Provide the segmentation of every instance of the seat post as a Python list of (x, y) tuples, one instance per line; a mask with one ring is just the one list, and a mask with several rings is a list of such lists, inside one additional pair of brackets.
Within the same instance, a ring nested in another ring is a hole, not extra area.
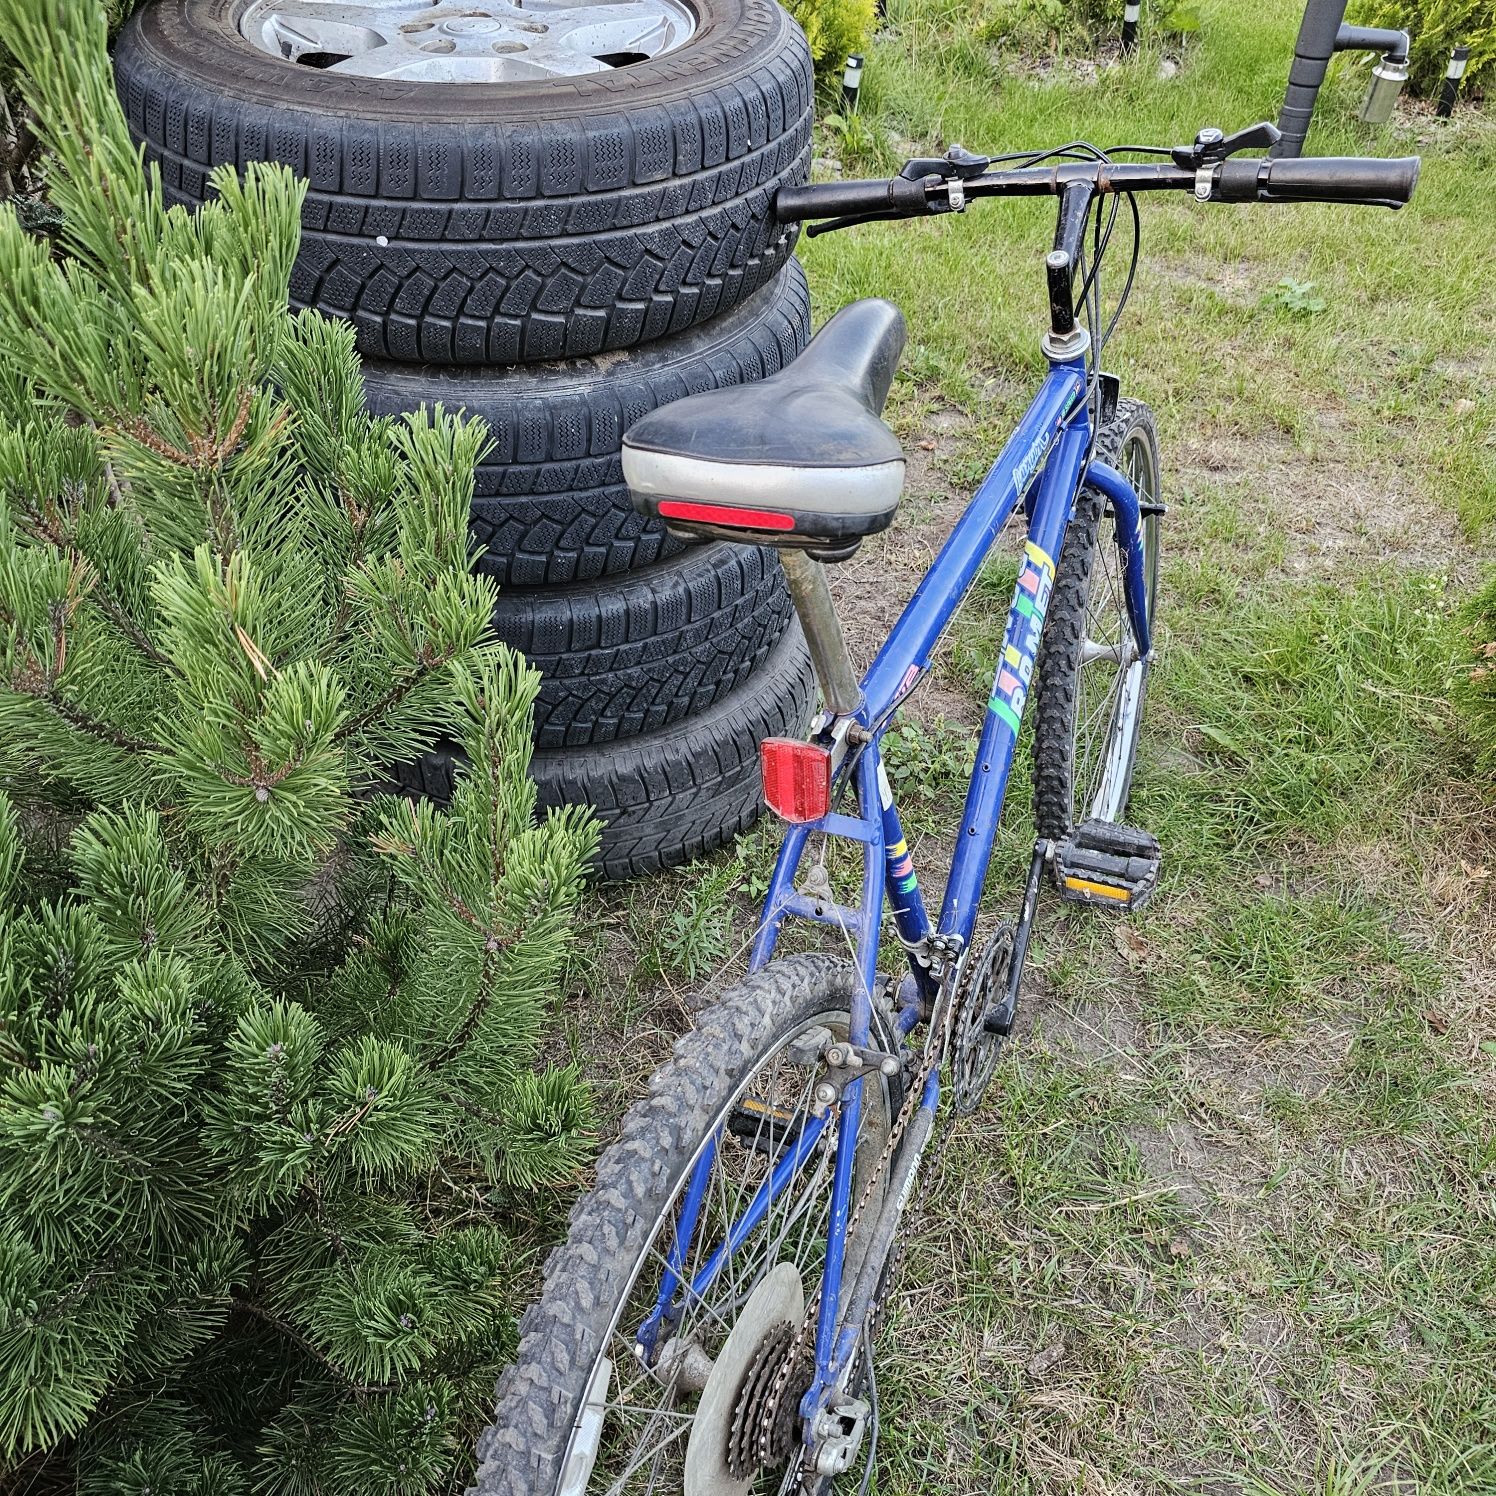
[(847, 716), (855, 711), (861, 700), (861, 691), (829, 589), (823, 564), (800, 550), (784, 549), (780, 554), (793, 602), (808, 643), (826, 709), (835, 716)]

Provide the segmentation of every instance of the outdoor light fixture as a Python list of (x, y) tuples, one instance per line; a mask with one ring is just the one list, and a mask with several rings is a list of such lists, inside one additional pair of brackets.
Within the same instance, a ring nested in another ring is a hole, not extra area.
[(1365, 99), (1359, 112), (1359, 118), (1364, 122), (1376, 125), (1386, 124), (1391, 117), (1395, 105), (1409, 74), (1409, 66), (1406, 58), (1398, 60), (1388, 53), (1373, 67), (1371, 82)]
[(842, 83), (842, 99), (844, 112), (849, 114), (856, 112), (864, 62), (864, 57), (860, 54), (851, 54), (846, 58)]
[(1468, 45), (1460, 44), (1454, 47), (1446, 72), (1436, 110), (1437, 117), (1450, 118), (1460, 89), (1460, 84), (1467, 66), (1470, 49)]
[(1138, 31), (1141, 9), (1140, 0), (1128, 0), (1125, 4), (1121, 37), (1121, 49), (1124, 54), (1134, 53), (1137, 49)]

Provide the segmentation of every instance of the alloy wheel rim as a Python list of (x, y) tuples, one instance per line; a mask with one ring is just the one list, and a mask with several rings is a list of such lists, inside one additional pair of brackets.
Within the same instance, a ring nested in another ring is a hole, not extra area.
[(285, 61), (345, 77), (407, 82), (452, 83), (517, 83), (604, 73), (663, 56), (684, 44), (696, 32), (696, 17), (682, 0), (591, 0), (581, 5), (558, 0), (414, 0), (253, 0), (240, 19), (240, 32), (256, 49)]

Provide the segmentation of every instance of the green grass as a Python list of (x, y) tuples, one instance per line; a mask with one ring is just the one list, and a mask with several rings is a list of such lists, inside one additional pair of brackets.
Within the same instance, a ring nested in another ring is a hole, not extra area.
[(1157, 1014), (1177, 1025), (1226, 1027), (1240, 1032), (1287, 1036), (1302, 1017), (1365, 1000), (1369, 993), (1384, 1001), (1407, 992), (1426, 992), (1437, 985), (1428, 960), (1407, 949), (1379, 911), (1338, 896), (1299, 893), (1242, 899), (1239, 893), (1209, 907), (1199, 919), (1164, 927), (1166, 952), (1154, 985), (1153, 1004)]
[[(1114, 349), (1114, 365), (1148, 372), (1147, 394), (1168, 427), (1178, 420), (1203, 436), (1277, 432), (1298, 443), (1315, 439), (1304, 418), (1328, 393), (1376, 462), (1405, 462), (1420, 499), (1452, 507), (1472, 529), (1496, 517), (1496, 410), (1488, 394), (1495, 318), (1484, 234), (1496, 148), (1496, 129), (1475, 124), (1416, 141), (1398, 125), (1373, 130), (1352, 118), (1364, 75), (1342, 62), (1325, 91), (1310, 148), (1319, 154), (1422, 152), (1426, 162), (1415, 205), (1402, 213), (1312, 206), (1287, 208), (1209, 207), (1158, 197), (1143, 199), (1144, 274)], [(1158, 50), (1147, 46), (1135, 62), (1104, 70), (1094, 83), (1028, 82), (1005, 75), (993, 49), (978, 42), (969, 0), (892, 0), (892, 37), (875, 47), (865, 72), (859, 142), (876, 130), (885, 145), (849, 154), (848, 173), (886, 171), (901, 142), (1000, 151), (1052, 145), (1079, 135), (1104, 144), (1187, 142), (1204, 123), (1235, 127), (1277, 114), (1300, 5), (1283, 0), (1245, 7), (1214, 0), (1201, 7), (1204, 24), (1172, 79), (1157, 79)], [(1038, 372), (1043, 293), (1039, 262), (1054, 227), (1047, 203), (982, 203), (962, 218), (867, 229), (816, 241), (802, 250), (822, 313), (859, 295), (888, 295), (911, 319), (910, 378), (976, 410), (981, 370)], [(1313, 282), (1326, 311), (1301, 318), (1262, 303), (1284, 277)], [(999, 422), (1013, 414), (1011, 398), (989, 413)], [(829, 135), (822, 148), (835, 156), (841, 141)]]
[(1177, 650), (1161, 673), (1159, 697), (1187, 748), (1203, 767), (1181, 790), (1197, 801), (1202, 792), (1225, 802), (1238, 843), (1297, 835), (1328, 841), (1348, 826), (1394, 818), (1425, 777), (1430, 751), (1449, 730), (1448, 687), (1455, 647), (1438, 578), (1372, 575), (1293, 589), (1271, 586), (1249, 602), (1198, 598), (1195, 622), (1202, 632), (1202, 649)]
[[(1159, 833), (1166, 855), (1160, 895), (1126, 930), (1083, 911), (1045, 907), (1037, 925), (1020, 1028), (983, 1111), (955, 1126), (928, 1159), (880, 1344), (879, 1496), (1487, 1496), (1496, 1489), (1496, 1133), (1496, 834), (1470, 779), (1468, 731), (1446, 706), (1450, 680), (1471, 657), (1456, 622), (1496, 526), (1496, 277), (1487, 247), (1496, 129), (1489, 118), (1368, 130), (1352, 117), (1365, 74), (1338, 63), (1310, 143), (1316, 153), (1422, 151), (1426, 165), (1416, 204), (1406, 211), (1222, 208), (1146, 199), (1139, 288), (1106, 361), (1160, 417), (1167, 513), (1160, 643), (1130, 819)], [(823, 131), (817, 149), (867, 173), (889, 171), (912, 146), (1008, 150), (1087, 138), (1166, 143), (1276, 115), (1301, 3), (1208, 1), (1174, 77), (1158, 78), (1159, 46), (1090, 80), (1072, 68), (1033, 78), (999, 48), (987, 0), (890, 0), (888, 26), (868, 62), (859, 121)], [(821, 317), (858, 295), (888, 295), (905, 309), (911, 333), (891, 417), (910, 450), (933, 452), (928, 489), (959, 494), (979, 479), (1041, 371), (1042, 257), (1054, 228), (1049, 205), (980, 204), (963, 218), (871, 228), (802, 245)], [(599, 956), (580, 985), (574, 1039), (621, 1105), (706, 991), (737, 973), (776, 841), (763, 827), (711, 864), (598, 900)], [(930, 900), (935, 899), (1013, 584), (1011, 553), (990, 563), (952, 630), (929, 698), (916, 696), (887, 753)], [(999, 835), (983, 915), (1011, 915), (1032, 845), (1026, 736)], [(918, 492), (898, 524), (933, 543), (936, 506)]]

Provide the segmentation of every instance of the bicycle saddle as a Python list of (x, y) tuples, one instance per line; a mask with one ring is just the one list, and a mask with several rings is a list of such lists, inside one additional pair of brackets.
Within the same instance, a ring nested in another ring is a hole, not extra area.
[(895, 517), (903, 486), (904, 456), (896, 438), (880, 418), (906, 337), (900, 310), (885, 300), (867, 299), (850, 304), (831, 318), (796, 361), (762, 382), (689, 396), (642, 417), (623, 439), (622, 463), (636, 509), (681, 534), (804, 549), (823, 560), (845, 560), (865, 536), (885, 529)]

